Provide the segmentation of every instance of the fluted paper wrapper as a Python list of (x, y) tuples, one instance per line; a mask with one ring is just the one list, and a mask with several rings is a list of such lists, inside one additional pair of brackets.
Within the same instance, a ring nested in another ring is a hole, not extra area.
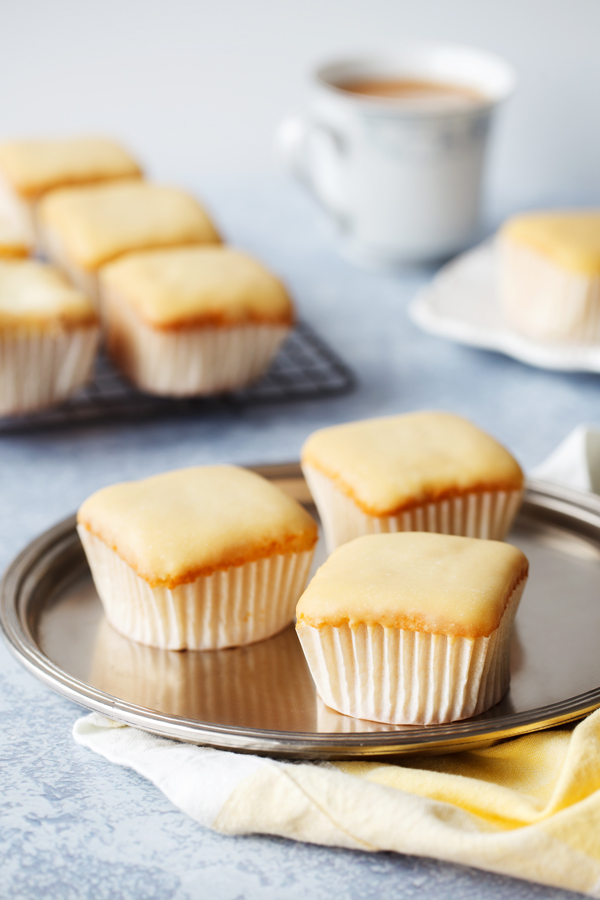
[(469, 638), (412, 631), (375, 625), (313, 627), (302, 623), (297, 624), (297, 632), (319, 694), (327, 706), (353, 717), (394, 724), (441, 724), (477, 715), (497, 703), (508, 689), (510, 678), (509, 660), (511, 627), (526, 582), (524, 578), (514, 590), (497, 629), (487, 637)]
[(99, 330), (97, 325), (51, 332), (34, 330), (26, 327), (0, 332), (0, 415), (19, 414), (37, 410), (62, 401), (88, 381), (91, 375), (99, 338)]
[(142, 389), (158, 395), (183, 396), (207, 395), (240, 388), (252, 383), (266, 370), (290, 331), (289, 325), (260, 324), (214, 327), (195, 327), (165, 330), (154, 328), (141, 321), (126, 304), (117, 302), (108, 292), (103, 300), (104, 314), (106, 319), (108, 351), (118, 367)]
[(521, 503), (522, 491), (490, 491), (466, 493), (460, 496), (411, 508), (395, 516), (372, 516), (362, 511), (355, 502), (338, 488), (332, 479), (309, 465), (303, 465), (302, 469), (320, 516), (329, 553), (339, 546), (355, 538), (369, 534), (420, 531), (496, 540), (503, 540), (510, 529)]
[(539, 341), (579, 342), (590, 343), (600, 340), (600, 276), (569, 271), (542, 254), (509, 240), (499, 240), (499, 283), (500, 299), (507, 324), (514, 330)]
[(294, 620), (296, 604), (304, 589), (314, 550), (276, 555), (219, 571), (173, 589), (149, 586), (116, 552), (82, 526), (77, 527), (107, 619), (120, 633), (141, 643), (166, 649), (216, 649), (256, 642), (279, 632)]

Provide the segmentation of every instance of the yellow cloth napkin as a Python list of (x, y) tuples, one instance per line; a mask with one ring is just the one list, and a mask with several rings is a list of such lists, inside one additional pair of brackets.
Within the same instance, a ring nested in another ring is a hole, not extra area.
[(436, 757), (405, 757), (389, 762), (292, 763), (204, 748), (160, 738), (94, 713), (75, 722), (74, 739), (114, 762), (129, 766), (151, 780), (181, 809), (201, 823), (225, 834), (265, 833), (313, 843), (372, 851), (387, 850), (442, 859), (585, 893), (600, 899), (600, 710), (576, 726), (531, 734), (489, 748)]

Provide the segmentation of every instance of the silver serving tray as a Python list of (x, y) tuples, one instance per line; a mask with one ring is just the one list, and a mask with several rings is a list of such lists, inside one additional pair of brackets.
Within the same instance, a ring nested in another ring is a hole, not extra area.
[[(501, 703), (478, 717), (452, 724), (433, 726), (393, 726), (353, 719), (332, 711), (318, 698), (293, 627), (264, 642), (242, 648), (200, 652), (166, 651), (142, 646), (119, 635), (106, 622), (75, 527), (75, 517), (63, 521), (33, 541), (7, 569), (0, 591), (0, 622), (11, 649), (28, 670), (54, 690), (89, 709), (100, 711), (118, 720), (170, 738), (232, 750), (300, 758), (341, 758), (458, 751), (579, 719), (600, 705), (600, 497), (531, 482), (510, 540), (524, 550), (531, 562), (531, 574), (517, 617), (511, 651), (512, 687)], [(256, 468), (315, 512), (308, 489), (296, 464)], [(316, 564), (326, 556), (320, 544)]]

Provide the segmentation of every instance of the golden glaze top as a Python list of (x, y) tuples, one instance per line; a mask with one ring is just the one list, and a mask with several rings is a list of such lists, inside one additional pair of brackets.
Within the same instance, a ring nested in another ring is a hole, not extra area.
[(84, 138), (44, 140), (25, 140), (0, 143), (0, 170), (13, 189), (24, 198), (35, 199), (51, 189), (118, 178), (141, 176), (139, 166), (126, 150), (112, 139), (88, 137)]
[(527, 559), (520, 550), (507, 543), (431, 533), (404, 532), (360, 537), (336, 549), (315, 575), (297, 605), (298, 626), (307, 625), (315, 627), (365, 624), (472, 638), (489, 635), (497, 628), (513, 590), (528, 573)]
[(351, 498), (366, 513), (375, 516), (395, 515), (405, 509), (472, 491), (522, 489), (523, 474), (517, 462), (496, 440), (463, 418), (444, 412), (417, 412), (403, 415), (354, 422), (322, 429), (309, 436), (302, 450), (302, 464), (314, 467), (334, 480), (338, 488)]
[(91, 301), (80, 291), (72, 287), (61, 273), (51, 266), (32, 260), (0, 260), (0, 328), (13, 328), (24, 325), (41, 329), (54, 329), (58, 327), (72, 327), (97, 323), (97, 316)]
[(543, 212), (518, 215), (508, 220), (502, 228), (500, 234), (501, 238), (524, 245), (542, 254), (568, 270), (585, 275), (600, 275), (600, 211), (582, 211)]
[(31, 249), (29, 237), (24, 227), (8, 215), (3, 215), (0, 210), (0, 259), (10, 259), (23, 258), (28, 257)]
[(293, 319), (293, 306), (282, 283), (262, 265), (247, 254), (227, 247), (213, 246), (196, 246), (145, 251), (129, 255), (103, 268), (101, 277), (104, 288), (119, 302), (129, 303), (144, 321), (159, 328), (175, 328), (197, 323), (219, 325), (260, 322), (290, 323)]
[(311, 549), (317, 541), (318, 526), (304, 508), (264, 478), (247, 470), (228, 465), (218, 465), (173, 471), (142, 480), (117, 484), (100, 490), (85, 501), (78, 513), (78, 523), (100, 538), (152, 586), (176, 587), (217, 571), (274, 555)]
[(93, 270), (125, 253), (145, 249), (189, 244), (220, 243), (220, 238), (208, 215), (195, 199), (182, 190), (137, 180), (125, 180), (99, 185), (53, 191), (40, 202), (39, 215), (42, 226), (55, 235), (71, 260), (84, 269)]

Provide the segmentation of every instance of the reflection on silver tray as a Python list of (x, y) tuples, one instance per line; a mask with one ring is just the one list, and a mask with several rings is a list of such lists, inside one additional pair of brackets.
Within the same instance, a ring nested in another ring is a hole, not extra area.
[[(117, 633), (106, 623), (72, 519), (62, 522), (36, 540), (14, 561), (4, 577), (0, 602), (0, 621), (11, 648), (23, 664), (53, 689), (84, 706), (158, 734), (223, 748), (303, 758), (334, 758), (456, 751), (573, 720), (600, 706), (600, 655), (597, 650), (600, 633), (600, 498), (532, 482), (510, 540), (522, 548), (531, 561), (531, 576), (518, 614), (511, 650), (512, 688), (500, 704), (475, 719), (439, 726), (394, 726), (352, 719), (327, 708), (318, 698), (293, 627), (267, 641), (241, 648), (201, 652), (166, 651), (142, 646)], [(257, 469), (314, 511), (308, 490), (296, 464)], [(317, 563), (325, 557), (320, 545)]]

